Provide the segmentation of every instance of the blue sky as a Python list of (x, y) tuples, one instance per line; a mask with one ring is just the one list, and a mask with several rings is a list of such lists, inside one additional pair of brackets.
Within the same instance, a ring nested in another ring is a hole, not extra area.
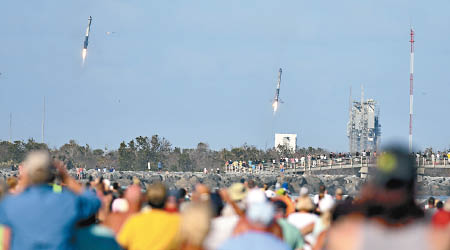
[[(382, 128), (382, 142), (397, 140), (407, 142), (409, 111), (409, 30), (411, 22), (416, 30), (414, 143), (417, 148), (432, 147), (442, 149), (450, 146), (450, 138), (447, 126), (450, 122), (450, 73), (449, 69), (450, 43), (450, 1), (379, 0), (375, 1), (275, 1), (271, 0), (185, 1), (141, 1), (131, 0), (61, 1), (52, 0), (26, 1), (5, 1), (0, 10), (1, 39), (0, 49), (0, 140), (9, 138), (9, 113), (13, 113), (13, 139), (40, 138), (43, 96), (47, 98), (46, 141), (52, 146), (59, 146), (71, 139), (96, 147), (117, 148), (122, 140), (128, 141), (137, 136), (158, 134), (167, 138), (174, 146), (193, 147), (200, 141), (207, 142), (214, 149), (240, 145), (245, 142), (262, 148), (273, 146), (273, 132), (299, 133), (298, 145), (320, 147), (340, 151), (348, 150), (346, 132), (349, 86), (353, 87), (353, 98), (359, 98), (360, 84), (365, 85), (365, 95), (379, 102)], [(280, 95), (284, 102), (273, 117), (270, 101), (274, 95), (279, 67), (284, 69)], [(81, 50), (89, 14), (94, 16), (86, 65), (81, 66)]]

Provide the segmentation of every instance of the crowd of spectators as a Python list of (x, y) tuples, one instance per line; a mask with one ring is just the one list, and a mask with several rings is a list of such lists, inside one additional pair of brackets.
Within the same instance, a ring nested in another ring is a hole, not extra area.
[(19, 178), (9, 178), (0, 184), (0, 194), (4, 197), (0, 202), (0, 249), (24, 250), (39, 249), (69, 250), (74, 249), (126, 249), (131, 250), (154, 249), (212, 250), (267, 249), (347, 249), (421, 249), (450, 250), (450, 201), (438, 201), (431, 197), (425, 206), (418, 205), (414, 195), (416, 179), (415, 160), (399, 149), (393, 147), (379, 157), (377, 172), (357, 197), (346, 196), (339, 188), (331, 195), (323, 184), (315, 194), (303, 186), (298, 194), (292, 194), (286, 183), (273, 185), (255, 182), (251, 179), (232, 184), (226, 188), (211, 187), (198, 183), (190, 194), (184, 189), (168, 189), (163, 183), (155, 182), (145, 186), (137, 178), (125, 188), (102, 178), (81, 184), (68, 173), (62, 162), (52, 160), (47, 152), (37, 151), (29, 154), (19, 168)]

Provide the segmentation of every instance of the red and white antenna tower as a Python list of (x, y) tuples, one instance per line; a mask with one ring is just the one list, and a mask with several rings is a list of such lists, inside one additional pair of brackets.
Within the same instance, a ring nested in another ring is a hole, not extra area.
[(412, 150), (412, 129), (413, 109), (413, 81), (414, 61), (414, 32), (413, 28), (411, 28), (410, 33), (411, 38), (410, 39), (410, 45), (411, 43), (410, 50), (410, 100), (409, 129), (409, 151), (411, 154)]

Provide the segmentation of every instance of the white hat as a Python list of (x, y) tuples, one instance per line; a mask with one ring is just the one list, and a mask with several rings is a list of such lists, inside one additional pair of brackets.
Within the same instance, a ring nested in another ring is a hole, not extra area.
[(327, 212), (331, 211), (334, 207), (335, 202), (334, 199), (328, 196), (325, 196), (324, 198), (320, 200), (319, 205), (320, 212)]
[(249, 204), (259, 203), (266, 202), (267, 200), (265, 192), (259, 189), (253, 189), (249, 191), (246, 198), (246, 203)]
[(308, 195), (309, 191), (307, 187), (301, 187), (300, 192), (300, 196), (303, 196)]
[(270, 199), (270, 198), (274, 198), (276, 195), (276, 193), (274, 191), (270, 190), (266, 190), (265, 193), (266, 197)]
[(112, 204), (112, 211), (115, 212), (123, 212), (121, 213), (127, 212), (129, 208), (129, 204), (128, 204), (127, 200), (120, 198), (116, 199), (115, 199)]

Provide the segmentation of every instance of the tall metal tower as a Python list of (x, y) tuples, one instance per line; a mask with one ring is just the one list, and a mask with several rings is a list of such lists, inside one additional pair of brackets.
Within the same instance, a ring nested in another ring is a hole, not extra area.
[(352, 153), (365, 151), (369, 151), (373, 152), (378, 150), (381, 132), (381, 126), (379, 120), (379, 111), (377, 103), (372, 99), (365, 99), (365, 95), (363, 86), (361, 86), (361, 101), (352, 101), (351, 96), (349, 100), (350, 108), (349, 121), (347, 125), (347, 135), (349, 139), (349, 151)]
[(413, 81), (414, 61), (414, 32), (413, 28), (411, 28), (410, 33), (410, 60), (410, 105), (409, 124), (409, 151), (411, 154), (412, 150), (412, 132), (413, 112)]
[(350, 85), (349, 102), (349, 120), (347, 130), (347, 134), (349, 138), (349, 152), (354, 152), (355, 150), (354, 151), (355, 146), (353, 142), (354, 142), (353, 138), (354, 136), (354, 132), (353, 134), (354, 128), (353, 121), (354, 119), (352, 109), (353, 104), (352, 97), (352, 88)]

